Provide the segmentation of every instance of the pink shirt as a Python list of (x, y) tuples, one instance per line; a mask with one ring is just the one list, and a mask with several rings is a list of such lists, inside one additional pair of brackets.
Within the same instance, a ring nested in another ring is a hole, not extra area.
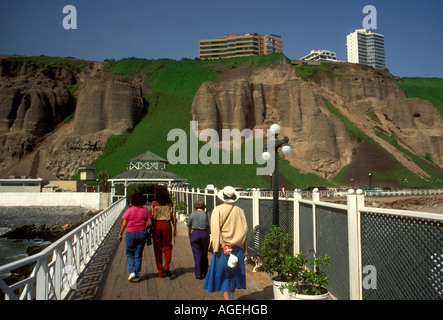
[(142, 207), (133, 206), (126, 210), (126, 211), (122, 217), (122, 218), (128, 222), (127, 227), (127, 231), (129, 232), (133, 232), (142, 230), (146, 228), (147, 220), (151, 218), (152, 218), (152, 216), (148, 208)]

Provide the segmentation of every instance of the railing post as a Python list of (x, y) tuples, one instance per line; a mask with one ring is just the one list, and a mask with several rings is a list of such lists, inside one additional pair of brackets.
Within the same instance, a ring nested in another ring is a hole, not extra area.
[(74, 234), (74, 247), (73, 248), (75, 256), (74, 258), (75, 260), (75, 264), (76, 270), (80, 270), (81, 258), (81, 247), (80, 243), (81, 239), (80, 234), (81, 236), (81, 231), (78, 232)]
[(191, 203), (189, 204), (190, 206), (190, 208), (188, 208), (189, 212), (188, 214), (190, 215), (193, 211), (193, 206), (195, 202), (194, 198), (195, 190), (193, 187), (191, 190)]
[(313, 235), (313, 241), (314, 257), (316, 257), (317, 249), (317, 243), (316, 238), (317, 240), (316, 233), (316, 202), (317, 204), (320, 200), (320, 196), (317, 188), (315, 188), (312, 193), (312, 203), (313, 201), (312, 210), (312, 215)]
[(48, 287), (47, 278), (48, 277), (47, 270), (47, 257), (45, 256), (39, 260), (36, 267), (37, 268), (36, 277), (36, 300), (47, 300)]
[(191, 214), (189, 212), (189, 188), (186, 188), (185, 195), (186, 209), (186, 213), (187, 215)]
[(302, 192), (294, 191), (293, 196), (294, 215), (293, 220), (293, 232), (294, 246), (293, 251), (294, 249), (294, 255), (298, 254), (300, 251), (300, 218), (299, 213), (300, 215), (300, 205), (298, 200), (302, 198), (301, 193)]
[(258, 189), (253, 189), (252, 194), (252, 216), (253, 224), (252, 228), (259, 224), (259, 213), (259, 197), (260, 193)]
[[(361, 300), (361, 273), (360, 250), (359, 224), (358, 220), (357, 197), (356, 199), (355, 191), (352, 189), (348, 191), (347, 200), (348, 241), (349, 255), (349, 280), (350, 300)], [(359, 189), (358, 191), (361, 196), (363, 191)]]
[(215, 188), (214, 187), (213, 204), (214, 209), (217, 205), (217, 200), (218, 190), (219, 189)]
[(62, 283), (63, 269), (61, 249), (60, 247), (54, 250), (53, 257), (54, 264), (53, 287), (54, 293), (57, 300), (60, 300), (61, 298)]

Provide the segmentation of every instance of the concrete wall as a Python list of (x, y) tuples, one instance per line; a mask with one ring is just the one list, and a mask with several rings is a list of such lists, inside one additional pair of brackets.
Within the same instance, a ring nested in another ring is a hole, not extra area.
[(107, 208), (110, 204), (110, 193), (105, 193), (61, 192), (40, 193), (38, 192), (22, 192), (18, 193), (8, 192), (2, 192), (0, 195), (0, 206), (79, 206), (93, 210), (101, 210)]

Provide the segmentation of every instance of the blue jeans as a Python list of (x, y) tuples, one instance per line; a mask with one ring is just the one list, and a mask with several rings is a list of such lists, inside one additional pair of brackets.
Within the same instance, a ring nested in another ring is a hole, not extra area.
[(134, 273), (138, 278), (140, 275), (142, 260), (143, 250), (145, 245), (146, 239), (146, 229), (138, 231), (132, 232), (126, 232), (126, 252), (128, 267), (129, 274)]

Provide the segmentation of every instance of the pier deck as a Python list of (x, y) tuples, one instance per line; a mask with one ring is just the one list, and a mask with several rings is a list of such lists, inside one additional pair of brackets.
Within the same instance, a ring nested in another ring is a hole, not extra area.
[[(196, 279), (194, 273), (194, 264), (192, 252), (187, 234), (187, 229), (183, 222), (178, 223), (178, 236), (173, 243), (174, 247), (172, 255), (171, 267), (172, 277), (158, 278), (154, 254), (152, 246), (146, 246), (144, 252), (140, 282), (134, 283), (128, 281), (127, 262), (125, 252), (125, 239), (120, 243), (116, 240), (122, 220), (120, 218), (114, 226), (98, 251), (92, 262), (82, 277), (78, 280), (77, 287), (69, 296), (69, 300), (223, 300), (223, 293), (208, 293), (202, 288), (203, 280)], [(247, 289), (243, 290), (236, 290), (235, 299), (244, 300), (269, 300), (273, 298), (271, 277), (262, 272), (252, 272), (253, 265), (248, 262), (246, 268)], [(209, 254), (209, 260), (213, 256)]]

